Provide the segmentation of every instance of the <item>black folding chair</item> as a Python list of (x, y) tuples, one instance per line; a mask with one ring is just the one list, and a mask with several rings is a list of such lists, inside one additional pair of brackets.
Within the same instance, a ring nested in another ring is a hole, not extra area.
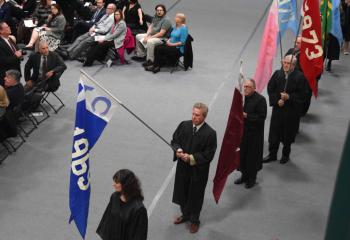
[(193, 67), (193, 60), (192, 43), (193, 39), (191, 35), (189, 34), (185, 42), (184, 49), (184, 54), (180, 55), (170, 71), (170, 73), (172, 73), (178, 69), (179, 68), (180, 68), (185, 71), (189, 70), (188, 69)]
[[(63, 102), (58, 96), (55, 92), (59, 89), (59, 87), (58, 85), (56, 89), (51, 89), (50, 86), (50, 84), (46, 81), (43, 82), (38, 84), (38, 88), (40, 88), (42, 85), (42, 89), (44, 93), (41, 103), (42, 103), (46, 102), (49, 106), (55, 113), (56, 114), (65, 106)], [(48, 97), (51, 95), (58, 100), (60, 106), (56, 107), (48, 100)], [(58, 77), (59, 79), (59, 76)]]

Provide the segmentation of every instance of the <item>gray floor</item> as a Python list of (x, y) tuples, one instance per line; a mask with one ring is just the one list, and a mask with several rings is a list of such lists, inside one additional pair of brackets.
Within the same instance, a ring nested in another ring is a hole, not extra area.
[[(171, 203), (173, 178), (159, 200), (149, 220), (149, 239), (154, 240), (196, 239), (201, 240), (271, 240), (322, 239), (324, 233), (333, 187), (350, 113), (349, 109), (350, 95), (349, 71), (350, 57), (341, 56), (341, 61), (334, 62), (333, 73), (325, 73), (320, 83), (319, 99), (313, 101), (309, 115), (303, 120), (297, 142), (292, 149), (292, 161), (283, 166), (277, 163), (266, 164), (258, 177), (258, 185), (249, 191), (232, 183), (240, 174), (236, 172), (230, 177), (220, 203), (216, 205), (211, 194), (213, 177), (217, 162), (217, 155), (213, 161), (201, 218), (202, 222), (200, 231), (192, 236), (184, 226), (174, 226), (171, 221), (179, 214), (177, 206)], [(223, 0), (217, 1), (202, 0), (198, 1), (181, 1), (169, 15), (172, 19), (176, 12), (187, 13), (190, 31), (194, 38), (194, 69), (187, 72), (180, 71), (173, 74), (164, 71), (156, 75), (143, 71), (138, 62), (125, 66), (114, 66), (95, 75), (95, 79), (112, 92), (168, 140), (181, 119), (190, 119), (191, 105), (196, 101), (203, 101), (211, 105), (207, 121), (217, 130), (220, 145), (225, 128), (234, 84), (237, 78), (238, 67), (233, 68), (233, 62), (269, 1)], [(59, 93), (66, 104), (65, 108), (45, 122), (33, 133), (19, 151), (8, 158), (0, 167), (0, 240), (80, 239), (75, 226), (67, 223), (69, 215), (68, 198), (69, 171), (77, 85), (81, 63), (68, 61), (68, 69), (64, 75)], [(112, 174), (120, 168), (130, 168), (138, 175), (142, 182), (145, 198), (145, 205), (149, 206), (172, 168), (171, 150), (120, 107), (114, 116), (91, 155), (92, 190), (87, 240), (98, 239), (95, 231), (112, 191)], [(262, 30), (261, 26), (243, 56), (245, 72), (247, 76), (253, 75)], [(141, 1), (146, 11), (151, 12), (156, 1)], [(94, 66), (85, 70), (92, 75), (100, 66)], [(264, 130), (267, 137), (271, 109)], [(284, 46), (291, 46), (293, 39), (284, 40)], [(170, 6), (174, 1), (166, 0), (165, 5)]]

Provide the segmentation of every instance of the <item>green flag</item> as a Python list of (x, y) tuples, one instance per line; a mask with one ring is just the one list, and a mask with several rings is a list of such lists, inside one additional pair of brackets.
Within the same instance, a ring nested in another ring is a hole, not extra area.
[(332, 30), (332, 0), (322, 0), (320, 5), (320, 9), (322, 18), (322, 32), (323, 46), (325, 46), (327, 34)]
[(334, 192), (331, 206), (329, 215), (327, 228), (326, 233), (325, 240), (346, 240), (350, 239), (350, 124), (349, 126), (347, 136), (344, 147), (342, 157), (339, 168)]

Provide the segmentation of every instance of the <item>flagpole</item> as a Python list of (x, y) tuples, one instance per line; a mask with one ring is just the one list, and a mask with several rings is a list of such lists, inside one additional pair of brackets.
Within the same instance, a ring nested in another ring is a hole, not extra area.
[[(293, 51), (292, 53), (292, 57), (290, 63), (291, 64), (292, 64), (294, 56), (295, 56), (295, 47), (297, 40), (298, 36), (299, 38), (299, 34), (301, 26), (301, 25), (303, 18), (303, 16), (300, 16), (300, 18), (297, 31), (296, 37), (294, 43)], [(288, 74), (286, 78), (286, 82), (284, 88), (284, 92), (286, 92), (288, 82), (289, 78), (289, 72), (288, 70)]]
[(158, 137), (173, 150), (175, 151), (176, 149), (158, 133), (152, 128), (144, 121), (126, 106), (122, 103), (122, 101), (117, 98), (110, 92), (106, 89), (99, 83), (96, 81), (85, 72), (84, 70), (80, 69), (80, 72), (84, 75), (95, 84), (99, 87), (107, 94), (113, 99), (128, 112), (138, 120), (147, 128)]
[[(326, 32), (327, 34), (328, 17), (328, 0), (323, 0), (324, 5), (323, 7), (325, 11), (322, 12), (325, 12), (325, 21), (324, 19), (325, 23), (323, 35), (323, 42), (324, 46), (323, 44), (324, 57), (324, 61), (325, 63), (328, 49), (327, 39), (327, 35)], [(323, 23), (323, 18), (322, 21)]]
[(279, 31), (278, 32), (279, 37), (280, 51), (280, 56), (282, 61), (283, 57), (283, 53), (282, 42), (282, 38), (280, 28), (280, 23), (279, 8), (279, 1), (276, 1), (277, 6), (277, 10), (278, 16), (277, 14), (278, 24)]
[(265, 9), (265, 10), (259, 20), (248, 38), (248, 39), (245, 43), (238, 55), (234, 61), (233, 67), (235, 67), (238, 62), (241, 58), (248, 45), (252, 39), (254, 35), (257, 31), (265, 16), (269, 10), (273, 2), (273, 0), (270, 0), (270, 2)]

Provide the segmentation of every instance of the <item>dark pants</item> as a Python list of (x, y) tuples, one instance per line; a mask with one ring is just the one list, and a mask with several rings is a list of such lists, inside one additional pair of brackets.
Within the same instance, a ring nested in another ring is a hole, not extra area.
[[(277, 141), (273, 142), (269, 142), (269, 151), (270, 155), (275, 156), (276, 156), (279, 148), (280, 141)], [(289, 157), (291, 150), (291, 143), (283, 143), (282, 155), (285, 157)]]
[(85, 66), (91, 66), (95, 60), (99, 60), (100, 61), (104, 59), (109, 49), (110, 48), (114, 46), (114, 41), (104, 41), (102, 44), (98, 43), (94, 43), (89, 50), (86, 56)]
[(88, 32), (91, 27), (91, 24), (88, 23), (84, 21), (81, 21), (77, 23), (73, 28), (73, 32), (71, 41), (73, 42), (75, 39), (87, 32)]
[(199, 218), (200, 213), (195, 212), (191, 211), (190, 207), (186, 205), (187, 206), (180, 206), (181, 211), (184, 219), (188, 219), (191, 223), (198, 224), (200, 223)]
[(165, 45), (159, 45), (155, 47), (154, 54), (155, 56), (154, 61), (154, 65), (160, 67), (168, 65), (175, 65), (181, 54), (180, 50), (176, 47), (172, 47)]

